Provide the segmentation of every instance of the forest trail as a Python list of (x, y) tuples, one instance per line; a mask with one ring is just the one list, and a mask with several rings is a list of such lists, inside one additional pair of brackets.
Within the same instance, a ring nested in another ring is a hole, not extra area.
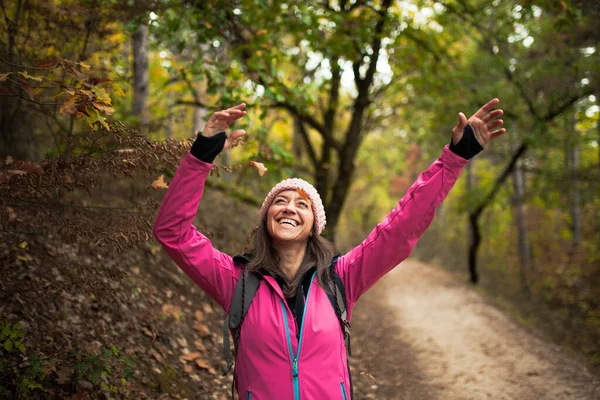
[[(363, 297), (365, 304), (357, 303), (353, 327), (358, 328), (359, 346), (366, 346), (355, 359), (354, 373), (359, 376), (357, 384), (358, 398), (397, 399), (600, 399), (600, 381), (580, 362), (567, 355), (555, 345), (540, 339), (493, 306), (481, 295), (447, 271), (413, 260), (406, 260)], [(369, 359), (370, 351), (376, 351), (375, 359)]]

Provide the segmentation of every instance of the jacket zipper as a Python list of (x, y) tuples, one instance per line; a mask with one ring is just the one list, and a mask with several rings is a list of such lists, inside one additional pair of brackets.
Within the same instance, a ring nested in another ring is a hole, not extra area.
[(251, 392), (249, 391), (247, 391), (246, 400), (251, 400)]
[(346, 392), (345, 389), (343, 381), (341, 384), (340, 382), (340, 386), (342, 394), (342, 398), (343, 400), (347, 400)]
[(297, 353), (295, 356), (293, 353), (293, 348), (292, 348), (285, 302), (280, 298), (282, 312), (284, 319), (285, 329), (288, 348), (292, 365), (292, 372), (294, 392), (294, 400), (300, 400), (299, 374), (298, 361), (301, 349), (304, 325), (306, 319), (305, 317), (306, 309), (312, 286), (313, 280), (316, 274), (316, 270), (311, 279), (311, 283), (308, 290), (304, 306), (303, 315), (298, 344)]

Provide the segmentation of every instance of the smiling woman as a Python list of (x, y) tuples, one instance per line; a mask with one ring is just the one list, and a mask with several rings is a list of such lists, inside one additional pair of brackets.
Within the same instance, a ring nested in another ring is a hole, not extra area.
[[(225, 132), (233, 122), (246, 115), (244, 103), (213, 114), (178, 169), (163, 200), (154, 228), (154, 235), (178, 265), (229, 314), (242, 318), (234, 331), (236, 355), (234, 381), (241, 399), (346, 399), (352, 388), (344, 340), (356, 301), (384, 275), (409, 256), (417, 241), (433, 220), (435, 210), (447, 195), (470, 158), (480, 152), (488, 141), (502, 134), (502, 110), (491, 110), (500, 102), (495, 98), (468, 119), (461, 112), (450, 143), (435, 162), (421, 175), (397, 205), (361, 244), (342, 256), (336, 255), (334, 245), (321, 236), (326, 223), (325, 210), (320, 196), (311, 184), (299, 178), (286, 179), (272, 188), (262, 204), (259, 223), (252, 238), (250, 253), (232, 257), (214, 248), (209, 240), (192, 225), (214, 158), (244, 134), (244, 130), (234, 130), (228, 137)], [(255, 292), (245, 298), (251, 282), (256, 282)]]

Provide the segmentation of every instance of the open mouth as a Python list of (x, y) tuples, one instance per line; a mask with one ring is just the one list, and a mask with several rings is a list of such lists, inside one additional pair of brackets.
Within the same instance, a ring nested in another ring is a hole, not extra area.
[(283, 218), (278, 221), (280, 225), (294, 227), (298, 226), (298, 223), (295, 221), (287, 218)]

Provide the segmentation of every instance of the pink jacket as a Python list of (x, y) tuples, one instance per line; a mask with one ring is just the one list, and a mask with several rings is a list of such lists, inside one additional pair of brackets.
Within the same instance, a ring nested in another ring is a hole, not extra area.
[[(239, 398), (262, 400), (283, 399), (349, 399), (349, 380), (343, 334), (337, 318), (325, 291), (321, 288), (314, 276), (307, 296), (302, 326), (298, 327), (279, 286), (273, 278), (264, 276), (243, 324), (236, 361), (235, 377)], [(456, 181), (462, 168), (468, 161), (453, 153), (445, 146), (442, 154), (417, 180), (398, 204), (361, 244), (339, 258), (336, 269), (343, 282), (347, 299), (348, 320), (350, 319), (355, 302), (384, 275), (409, 256), (416, 242), (433, 220), (436, 208), (440, 205)], [(154, 234), (170, 256), (182, 269), (192, 279), (228, 312), (236, 283), (242, 269), (233, 263), (232, 257), (214, 248), (209, 240), (192, 225), (203, 193), (204, 184), (212, 166), (188, 154), (179, 167), (162, 202), (154, 228)], [(296, 332), (300, 328), (299, 340)]]

